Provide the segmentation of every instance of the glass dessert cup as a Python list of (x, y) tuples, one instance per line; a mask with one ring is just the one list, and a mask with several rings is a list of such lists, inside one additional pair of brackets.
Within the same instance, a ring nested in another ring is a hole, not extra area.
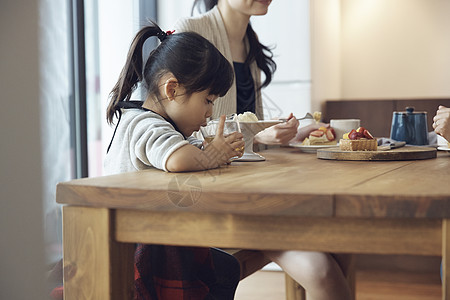
[[(219, 123), (219, 121), (217, 120), (210, 120), (206, 126), (200, 128), (200, 131), (206, 144), (209, 144), (214, 138), (216, 134)], [(224, 136), (226, 136), (234, 132), (241, 132), (240, 127), (240, 125), (238, 121), (228, 118), (227, 118), (224, 124), (224, 128), (223, 132)], [(238, 156), (230, 158), (230, 161), (235, 161), (238, 157)]]
[(253, 144), (254, 136), (261, 131), (267, 128), (280, 123), (283, 121), (275, 120), (269, 120), (267, 121), (263, 120), (260, 121), (248, 122), (244, 122), (240, 121), (239, 124), (242, 133), (244, 137), (245, 144), (245, 148), (243, 156), (235, 160), (238, 161), (264, 161), (265, 159), (263, 156), (253, 151)]

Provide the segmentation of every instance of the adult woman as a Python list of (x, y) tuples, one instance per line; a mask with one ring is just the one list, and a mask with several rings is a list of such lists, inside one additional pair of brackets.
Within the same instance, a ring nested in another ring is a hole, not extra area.
[[(265, 117), (262, 104), (261, 89), (269, 84), (276, 69), (276, 65), (272, 58), (272, 53), (269, 48), (260, 43), (250, 23), (250, 17), (256, 15), (265, 15), (272, 0), (195, 0), (193, 8), (204, 6), (206, 12), (198, 17), (185, 18), (178, 21), (174, 28), (177, 32), (192, 31), (199, 33), (213, 43), (219, 50), (233, 65), (236, 77), (232, 87), (227, 94), (216, 102), (213, 112), (213, 119), (222, 114), (241, 113), (245, 111), (253, 111), (261, 120)], [(291, 113), (287, 122), (273, 126), (261, 132), (255, 136), (255, 143), (272, 144), (286, 144), (294, 138), (299, 141), (308, 136), (309, 132), (318, 128), (317, 123), (303, 128), (297, 132), (299, 122)], [(265, 80), (261, 82), (261, 71), (265, 74)]]
[[(250, 17), (256, 15), (265, 15), (272, 0), (195, 0), (194, 8), (203, 4), (207, 12), (198, 17), (180, 19), (174, 28), (177, 32), (192, 31), (199, 33), (213, 43), (219, 50), (233, 65), (236, 79), (228, 93), (222, 98), (216, 100), (212, 116), (217, 117), (222, 114), (227, 114), (246, 111), (254, 111), (259, 119), (264, 119), (261, 96), (261, 88), (269, 84), (276, 66), (269, 48), (259, 43), (257, 36), (250, 24)], [(264, 251), (265, 255), (280, 265), (287, 273), (304, 287), (309, 299), (351, 299), (350, 290), (337, 263), (331, 255), (323, 253), (302, 251)], [(261, 132), (255, 136), (255, 142), (266, 144), (285, 144), (293, 139), (302, 140), (310, 131), (316, 129), (317, 123), (298, 132), (298, 120), (291, 114), (287, 122), (273, 126)], [(265, 80), (261, 83), (260, 71), (265, 74)]]

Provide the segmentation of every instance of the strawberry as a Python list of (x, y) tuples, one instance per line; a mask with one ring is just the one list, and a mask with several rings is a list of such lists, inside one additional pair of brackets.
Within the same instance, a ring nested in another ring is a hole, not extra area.
[(329, 129), (332, 133), (335, 138), (336, 136), (335, 130), (331, 127), (329, 127), (328, 131)]
[(335, 133), (334, 135), (332, 130), (327, 130), (326, 132), (326, 136), (329, 141), (333, 141), (335, 138)]
[(313, 131), (309, 134), (312, 136), (316, 137), (320, 137), (324, 135), (324, 132), (320, 130), (316, 130), (314, 131)]
[(369, 139), (373, 139), (373, 137), (368, 130), (364, 130), (363, 134), (365, 138)]
[(351, 140), (355, 140), (363, 138), (363, 133), (361, 133), (355, 130), (352, 130), (349, 135), (349, 139)]
[(352, 129), (348, 135), (348, 137), (351, 141), (352, 140), (356, 139), (357, 133), (358, 132), (354, 129)]

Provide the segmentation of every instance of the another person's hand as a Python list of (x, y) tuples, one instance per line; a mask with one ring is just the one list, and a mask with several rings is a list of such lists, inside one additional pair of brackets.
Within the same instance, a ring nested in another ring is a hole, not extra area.
[(439, 106), (439, 107), (436, 114), (433, 119), (433, 123), (432, 125), (436, 133), (442, 136), (448, 141), (450, 142), (450, 108), (448, 108), (444, 106)]
[(295, 138), (290, 141), (292, 143), (299, 143), (303, 141), (304, 139), (308, 137), (311, 132), (317, 130), (321, 127), (325, 127), (327, 128), (331, 125), (320, 122), (318, 123), (313, 123), (303, 127), (298, 128), (298, 131), (295, 137)]
[(288, 144), (290, 140), (291, 140), (296, 136), (298, 127), (300, 122), (294, 117), (292, 112), (287, 119), (287, 121), (283, 123), (277, 124), (266, 129), (258, 133), (254, 138), (254, 142), (255, 144), (259, 143), (269, 145), (283, 145)]

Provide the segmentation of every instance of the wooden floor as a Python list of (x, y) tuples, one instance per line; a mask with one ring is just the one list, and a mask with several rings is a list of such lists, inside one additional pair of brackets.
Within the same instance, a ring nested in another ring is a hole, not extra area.
[[(436, 300), (441, 299), (441, 289), (439, 273), (427, 273), (417, 274), (412, 272), (398, 271), (371, 270), (369, 271), (357, 271), (356, 276), (356, 300)], [(277, 271), (259, 271), (242, 281), (238, 287), (235, 300), (285, 300), (284, 283), (284, 273)]]

